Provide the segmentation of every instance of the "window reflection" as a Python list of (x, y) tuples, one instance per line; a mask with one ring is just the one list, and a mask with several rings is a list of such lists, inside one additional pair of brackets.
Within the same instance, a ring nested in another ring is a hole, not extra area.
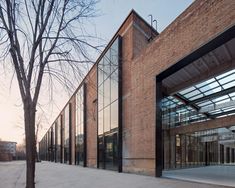
[(104, 109), (103, 114), (104, 112), (104, 132), (106, 132), (110, 131), (110, 106), (108, 106)]
[(56, 121), (55, 126), (56, 124), (56, 162), (61, 162), (61, 116), (59, 116), (59, 117)]
[(66, 106), (64, 114), (64, 118), (65, 122), (64, 127), (64, 163), (69, 163), (70, 155), (70, 140), (69, 136), (70, 126), (70, 110), (71, 106), (70, 104)]
[(104, 107), (105, 107), (110, 104), (110, 96), (111, 98), (110, 93), (111, 95), (110, 90), (110, 78), (109, 78), (105, 80), (104, 83)]
[(75, 156), (76, 159), (75, 162), (77, 165), (83, 165), (84, 163), (84, 125), (85, 127), (84, 118), (84, 84), (78, 91), (76, 94), (76, 133)]
[(164, 169), (181, 168), (185, 168), (203, 166), (224, 164), (225, 163), (229, 164), (234, 163), (235, 159), (234, 157), (235, 153), (234, 154), (235, 144), (235, 134), (230, 130), (234, 130), (233, 126), (224, 128), (212, 129), (190, 133), (177, 134), (174, 136), (169, 137), (169, 135), (164, 131)]
[(118, 101), (115, 101), (115, 102), (111, 104), (111, 129), (114, 129), (118, 127)]
[(116, 71), (112, 73), (111, 78), (110, 76), (111, 80), (110, 78), (111, 82), (111, 103), (116, 100), (118, 99), (118, 69), (116, 69)]

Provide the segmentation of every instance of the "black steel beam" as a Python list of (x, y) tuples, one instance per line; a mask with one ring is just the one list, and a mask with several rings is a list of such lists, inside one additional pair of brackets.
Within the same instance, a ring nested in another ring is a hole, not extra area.
[(235, 25), (234, 25), (228, 29), (221, 34), (217, 36), (202, 46), (197, 49), (196, 50), (180, 60), (176, 63), (164, 71), (162, 72), (156, 77), (158, 81), (162, 80), (175, 73), (186, 66), (213, 50), (232, 39), (235, 37)]
[(192, 104), (190, 106), (189, 102), (190, 104), (190, 101), (184, 97), (178, 94), (176, 94), (172, 95), (181, 101), (186, 105), (188, 105), (195, 109), (197, 111), (199, 111), (200, 107), (196, 106), (198, 105)]
[(123, 158), (122, 159), (123, 152), (122, 154), (123, 145), (123, 136), (122, 131), (123, 133), (122, 124), (122, 39), (119, 35), (118, 37), (118, 68), (119, 72), (118, 79), (118, 172), (122, 172), (122, 167), (123, 165), (122, 160)]
[(60, 135), (61, 139), (60, 148), (60, 155), (61, 159), (60, 157), (60, 163), (64, 163), (64, 155), (63, 157), (64, 150), (63, 152), (64, 148), (64, 144), (63, 137), (64, 132), (63, 121), (63, 115), (62, 114), (58, 117), (60, 117), (60, 128), (61, 134)]
[(156, 80), (156, 95), (155, 97), (156, 101), (155, 116), (156, 120), (155, 127), (155, 175), (156, 177), (160, 177), (162, 176), (163, 164), (163, 147), (162, 128), (162, 82), (157, 80)]
[[(84, 118), (83, 122), (84, 138), (83, 143), (84, 141), (84, 149), (83, 147), (84, 151), (83, 149), (84, 157), (84, 162), (83, 166), (86, 167), (87, 167), (87, 125), (86, 127), (87, 123), (87, 86), (85, 82), (83, 85), (83, 120)], [(76, 146), (76, 141), (75, 144)], [(76, 136), (75, 137), (76, 139)]]
[(69, 157), (68, 161), (69, 159), (69, 164), (72, 165), (72, 105), (73, 104), (69, 103)]
[(180, 100), (186, 105), (190, 106), (195, 109), (195, 110), (201, 114), (205, 115), (207, 118), (212, 118), (209, 113), (205, 112), (200, 112), (202, 113), (199, 112), (200, 108), (200, 107), (195, 104), (190, 104), (190, 101), (182, 96), (178, 94), (174, 94), (173, 96), (174, 96)]
[(58, 136), (57, 131), (58, 133), (57, 121), (55, 121), (55, 131), (54, 129), (55, 133), (55, 162), (57, 162), (57, 149), (58, 145), (57, 147), (58, 143)]

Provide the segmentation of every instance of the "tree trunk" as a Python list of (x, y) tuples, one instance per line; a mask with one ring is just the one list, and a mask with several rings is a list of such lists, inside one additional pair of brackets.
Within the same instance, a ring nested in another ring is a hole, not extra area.
[(34, 183), (35, 175), (35, 155), (36, 149), (35, 130), (35, 120), (36, 108), (32, 101), (31, 102), (31, 98), (26, 98), (24, 102), (24, 115), (25, 125), (26, 145), (26, 161), (27, 165), (26, 176), (26, 188), (35, 188), (35, 181)]

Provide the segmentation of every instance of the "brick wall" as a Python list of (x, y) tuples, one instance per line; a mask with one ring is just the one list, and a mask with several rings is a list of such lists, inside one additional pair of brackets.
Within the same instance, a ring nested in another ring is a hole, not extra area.
[[(141, 51), (149, 45), (149, 39), (151, 35), (151, 30), (149, 26), (135, 15), (133, 15), (131, 26), (126, 32), (121, 34), (123, 38), (123, 62), (122, 60), (123, 72), (122, 78), (123, 86), (123, 172), (130, 172), (153, 175), (154, 169), (154, 155), (153, 150), (154, 146), (151, 142), (154, 138), (154, 133), (148, 123), (144, 121), (144, 117), (148, 116), (148, 111), (144, 112), (142, 109), (143, 104), (139, 103), (143, 97), (142, 92), (144, 85), (142, 81), (142, 76), (137, 78), (135, 74), (140, 74), (133, 71), (133, 59), (141, 53)], [(152, 31), (152, 34), (155, 38), (156, 33)], [(133, 93), (134, 90), (137, 93)]]
[[(177, 62), (179, 60), (208, 41), (234, 24), (235, 18), (235, 1), (231, 0), (213, 0), (207, 1), (201, 0), (197, 0), (171, 24), (142, 51), (134, 60), (130, 62), (129, 69), (131, 69), (130, 73), (130, 83), (128, 83), (129, 93), (126, 93), (124, 108), (124, 116), (128, 116), (128, 120), (124, 120), (125, 127), (130, 127), (130, 129), (126, 129), (124, 134), (124, 153), (129, 160), (124, 161), (125, 168), (132, 172), (140, 171), (140, 173), (153, 174), (155, 162), (154, 163), (155, 153), (155, 139), (154, 135), (155, 129), (155, 77), (161, 72)], [(125, 151), (128, 147), (128, 156)]]
[[(197, 0), (188, 8), (171, 24), (159, 35), (151, 30), (148, 24), (141, 19), (133, 10), (115, 35), (122, 35), (122, 65), (123, 69), (122, 78), (122, 86), (123, 94), (122, 98), (123, 110), (123, 170), (125, 172), (138, 173), (150, 175), (154, 175), (155, 167), (155, 77), (160, 73), (202, 45), (234, 24), (235, 20), (235, 0)], [(87, 86), (87, 98), (86, 102), (87, 112), (87, 167), (96, 167), (97, 163), (97, 71), (97, 66), (95, 64), (84, 80)], [(153, 35), (153, 40), (149, 42), (149, 36)]]
[(87, 110), (86, 108), (87, 114), (86, 112), (87, 118), (86, 124), (87, 128), (87, 166), (90, 167), (96, 167), (97, 165), (97, 70), (96, 72), (97, 66), (94, 66), (90, 72), (86, 79), (86, 85), (87, 89), (86, 90), (87, 93), (86, 98), (87, 96), (86, 105)]

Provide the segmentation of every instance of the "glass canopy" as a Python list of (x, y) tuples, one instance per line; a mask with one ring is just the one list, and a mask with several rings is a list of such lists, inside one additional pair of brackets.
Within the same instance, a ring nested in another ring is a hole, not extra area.
[(195, 122), (204, 121), (209, 119), (213, 119), (235, 114), (235, 69), (232, 70), (218, 76), (214, 77), (190, 87), (183, 90), (171, 96), (165, 97), (162, 101), (162, 109), (163, 127), (167, 128), (172, 127), (189, 124)]

